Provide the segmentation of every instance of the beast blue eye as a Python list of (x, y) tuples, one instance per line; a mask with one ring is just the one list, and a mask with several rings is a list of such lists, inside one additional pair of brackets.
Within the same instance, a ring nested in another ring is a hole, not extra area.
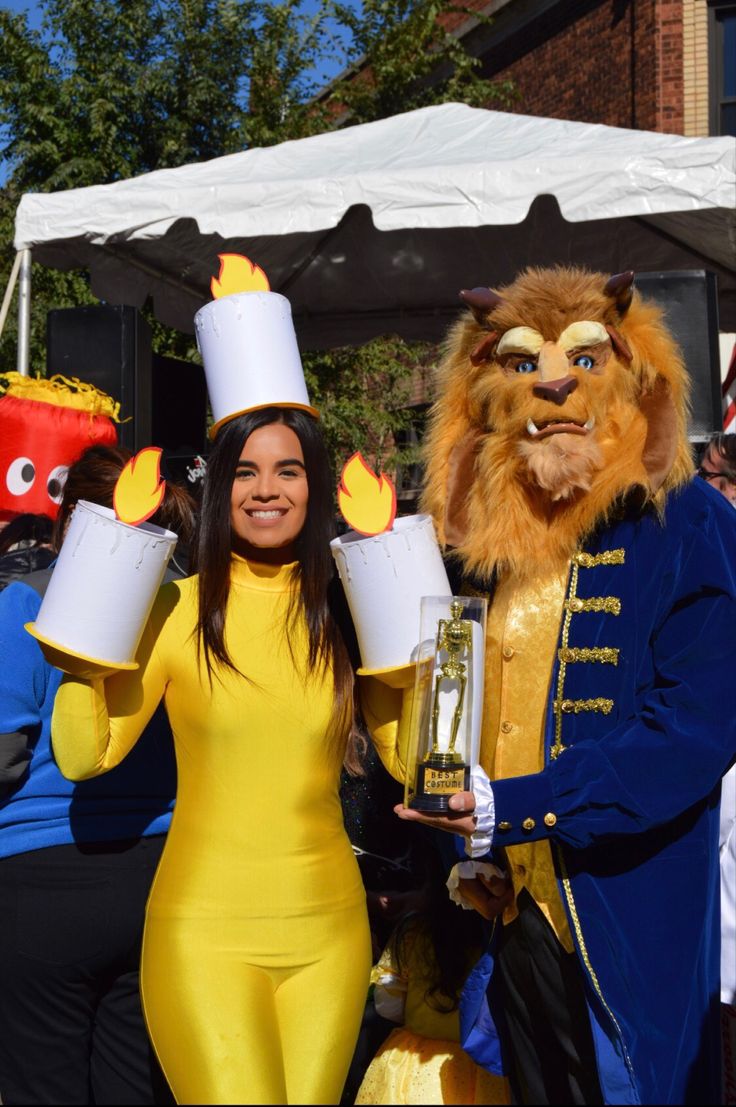
[(517, 364), (516, 369), (516, 373), (530, 373), (536, 371), (536, 363), (532, 361), (526, 360), (528, 361), (523, 361)]
[(587, 355), (581, 355), (574, 359), (573, 364), (581, 367), (587, 370), (593, 369), (595, 363), (593, 358)]

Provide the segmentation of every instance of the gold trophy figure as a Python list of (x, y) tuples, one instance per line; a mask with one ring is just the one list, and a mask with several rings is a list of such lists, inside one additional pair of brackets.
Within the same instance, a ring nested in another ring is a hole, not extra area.
[[(439, 619), (435, 643), (435, 657), (438, 661), (443, 650), (448, 658), (439, 665), (435, 675), (430, 716), (431, 748), (417, 766), (416, 791), (410, 802), (411, 807), (421, 810), (436, 812), (447, 811), (450, 794), (468, 789), (470, 770), (456, 746), (463, 718), (468, 680), (467, 665), (472, 664), (473, 620), (461, 618), (464, 608), (463, 600), (456, 597), (450, 603), (450, 619)], [(458, 694), (450, 725), (448, 747), (444, 750), (440, 748), (440, 726), (441, 704), (440, 694), (444, 686), (454, 684), (458, 685)]]

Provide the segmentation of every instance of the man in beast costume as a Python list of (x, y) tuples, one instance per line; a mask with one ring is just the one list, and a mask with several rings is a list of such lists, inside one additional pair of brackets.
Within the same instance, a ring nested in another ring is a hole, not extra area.
[[(610, 277), (577, 269), (526, 270), (509, 287), (461, 293), (469, 310), (450, 335), (428, 438), (425, 504), (461, 573), (457, 591), (490, 595), (480, 767), (473, 772), (473, 791), (453, 797), (450, 819), (397, 808), (399, 815), (465, 834), (465, 852), (503, 867), (505, 879), (490, 882), (463, 866), (462, 895), (498, 922), (488, 951), (470, 977), (463, 1000), (464, 1045), (492, 1071), (509, 1070), (521, 1103), (706, 1103), (719, 1101), (718, 977), (719, 973), (718, 812), (721, 777), (736, 757), (736, 517), (721, 496), (693, 477), (686, 432), (687, 377), (677, 348), (658, 311), (633, 292), (633, 273)], [(390, 747), (397, 729), (367, 708), (377, 746), (396, 773)]]

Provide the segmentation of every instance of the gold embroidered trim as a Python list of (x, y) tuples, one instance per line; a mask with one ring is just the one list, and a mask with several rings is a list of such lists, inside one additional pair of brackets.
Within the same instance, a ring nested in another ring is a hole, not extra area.
[(605, 647), (596, 647), (592, 648), (566, 648), (558, 650), (558, 656), (560, 660), (570, 663), (581, 662), (596, 662), (617, 665), (620, 652), (619, 648)]
[(619, 1034), (626, 1064), (630, 1074), (633, 1079), (633, 1066), (623, 1036), (620, 1026), (613, 1012), (605, 1000), (596, 974), (591, 963), (585, 942), (579, 917), (577, 910), (563, 853), (559, 843), (554, 843), (558, 863), (568, 908), (581, 956), (594, 988), (603, 1006)]
[(577, 714), (583, 712), (598, 712), (608, 715), (611, 711), (615, 702), (611, 699), (598, 697), (597, 698), (574, 700), (569, 699), (557, 700), (554, 701), (554, 709), (556, 714)]
[(625, 550), (622, 548), (606, 551), (594, 555), (586, 552), (578, 552), (574, 558), (576, 564), (584, 568), (592, 568), (603, 565), (623, 565), (625, 561)]
[(565, 652), (569, 649), (569, 632), (573, 613), (576, 609), (573, 605), (576, 596), (579, 568), (576, 559), (573, 559), (571, 569), (568, 596), (564, 606), (564, 614), (561, 632), (561, 647), (558, 652), (559, 662), (559, 668), (557, 686), (557, 699), (555, 703), (555, 724), (554, 743), (550, 753), (551, 760), (556, 759), (564, 748), (562, 741), (562, 714), (556, 707), (557, 702), (563, 699), (566, 668)]
[(602, 612), (615, 615), (619, 615), (621, 611), (621, 600), (617, 597), (612, 596), (598, 597), (592, 597), (585, 599), (575, 596), (566, 601), (565, 607), (570, 611), (575, 613), (584, 612)]

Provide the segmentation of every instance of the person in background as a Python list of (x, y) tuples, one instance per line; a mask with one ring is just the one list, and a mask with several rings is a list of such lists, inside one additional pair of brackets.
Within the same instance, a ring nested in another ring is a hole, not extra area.
[[(340, 793), (346, 830), (356, 856), (366, 894), (374, 969), (395, 926), (404, 915), (416, 908), (423, 895), (424, 872), (422, 843), (424, 828), (405, 823), (396, 824), (393, 808), (403, 797), (404, 789), (384, 768), (373, 745), (369, 742), (363, 760), (363, 773), (358, 777), (343, 770)], [(385, 1039), (395, 1027), (394, 1023), (382, 1017), (375, 1008), (372, 986), (368, 993), (358, 1039), (340, 1100), (342, 1107), (352, 1105), (369, 1064)]]
[(421, 850), (424, 863), (425, 880), (414, 910), (407, 913), (394, 929), (373, 973), (375, 985), (373, 1002), (380, 1017), (400, 1025), (392, 1030), (368, 1067), (354, 1104), (508, 1104), (509, 1094), (506, 1081), (478, 1066), (460, 1046), (459, 1005), (461, 992), (469, 971), (489, 940), (485, 921), (477, 912), (461, 908), (447, 896), (445, 867), (434, 830), (424, 833)]
[(53, 561), (56, 556), (51, 543), (53, 523), (49, 516), (41, 514), (23, 513), (8, 522), (0, 531), (0, 591), (12, 581), (28, 573), (45, 568)]
[[(62, 674), (45, 661), (38, 644), (23, 628), (36, 617), (53, 569), (48, 568), (13, 582), (0, 595), (0, 1010), (0, 1096), (3, 1104), (146, 1104), (172, 1101), (152, 1055), (141, 1011), (138, 972), (145, 905), (171, 817), (176, 775), (170, 731), (164, 713), (153, 719), (140, 743), (124, 764), (97, 780), (74, 784), (62, 777), (50, 750), (51, 714)], [(127, 450), (101, 445), (88, 448), (70, 468), (54, 533), (57, 551), (76, 503), (80, 498), (111, 507), (114, 485), (130, 455)], [(168, 484), (165, 499), (153, 521), (187, 538), (194, 522), (190, 497), (182, 490)]]
[(711, 438), (704, 450), (703, 455), (697, 470), (698, 476), (709, 483), (711, 487), (720, 492), (732, 506), (736, 508), (736, 433), (718, 433)]

